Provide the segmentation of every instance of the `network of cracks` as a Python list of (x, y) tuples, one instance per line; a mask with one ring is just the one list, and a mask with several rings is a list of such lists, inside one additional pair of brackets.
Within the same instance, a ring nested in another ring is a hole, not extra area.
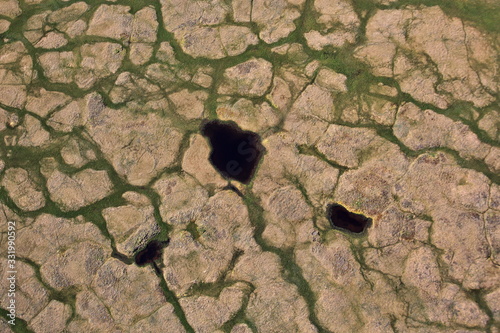
[[(211, 149), (209, 161), (213, 166), (222, 176), (230, 181), (235, 180), (244, 184), (249, 184), (251, 181), (261, 160), (265, 153), (265, 149), (258, 134), (250, 131), (242, 130), (236, 123), (217, 120), (203, 121), (200, 129), (203, 136), (208, 139)], [(352, 234), (363, 234), (372, 223), (372, 219), (361, 214), (349, 211), (347, 208), (338, 203), (332, 203), (326, 206), (326, 216), (332, 228)], [(140, 266), (146, 265), (160, 259), (163, 249), (168, 245), (168, 241), (159, 241), (155, 240), (148, 243), (146, 247), (135, 255), (135, 263)], [(238, 190), (235, 186), (229, 184), (228, 188)]]

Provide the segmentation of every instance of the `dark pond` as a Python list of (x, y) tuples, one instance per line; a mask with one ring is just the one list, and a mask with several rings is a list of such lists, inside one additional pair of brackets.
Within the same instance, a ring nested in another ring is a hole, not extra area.
[(327, 208), (327, 217), (329, 220), (333, 227), (344, 229), (354, 233), (362, 233), (367, 227), (371, 225), (372, 220), (368, 218), (363, 215), (350, 212), (346, 208), (339, 204), (330, 204)]
[(169, 243), (168, 242), (152, 241), (146, 246), (146, 248), (137, 253), (135, 257), (135, 263), (140, 266), (146, 265), (147, 264), (153, 262), (161, 257), (162, 251), (164, 247)]
[(238, 125), (233, 122), (226, 122), (216, 120), (212, 121), (208, 121), (201, 125), (201, 134), (209, 139), (212, 150), (209, 159), (213, 166), (226, 178), (233, 179), (245, 184), (249, 183), (264, 152), (264, 148), (261, 143), (259, 135), (250, 131), (243, 131)]

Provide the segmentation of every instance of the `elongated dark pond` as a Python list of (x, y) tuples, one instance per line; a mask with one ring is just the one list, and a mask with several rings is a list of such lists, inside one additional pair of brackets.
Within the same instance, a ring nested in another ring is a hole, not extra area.
[(328, 205), (327, 210), (327, 216), (332, 226), (338, 228), (347, 230), (354, 233), (362, 233), (367, 227), (371, 225), (372, 219), (364, 216), (364, 215), (354, 213), (349, 211), (343, 206), (337, 203)]
[(209, 159), (212, 164), (219, 172), (223, 177), (236, 180), (247, 185), (253, 176), (265, 149), (261, 143), (259, 135), (253, 132), (242, 130), (235, 122), (213, 121), (208, 121), (201, 125), (201, 134), (209, 139), (212, 150)]
[(169, 243), (168, 242), (152, 241), (145, 248), (137, 253), (135, 257), (135, 263), (140, 266), (146, 265), (147, 264), (153, 262), (161, 257), (162, 251), (164, 247)]

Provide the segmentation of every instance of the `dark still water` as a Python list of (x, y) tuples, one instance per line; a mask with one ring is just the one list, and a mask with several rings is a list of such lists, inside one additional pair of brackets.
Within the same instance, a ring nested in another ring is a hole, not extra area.
[(259, 137), (256, 133), (249, 131), (243, 131), (235, 122), (226, 122), (216, 120), (212, 121), (208, 121), (201, 125), (201, 134), (209, 139), (212, 150), (209, 159), (213, 166), (226, 178), (233, 179), (245, 184), (248, 184), (253, 176), (255, 171), (264, 152), (264, 148)]
[(350, 212), (346, 208), (339, 204), (330, 204), (327, 208), (327, 216), (329, 220), (333, 227), (344, 229), (354, 233), (362, 233), (367, 227), (371, 225), (372, 220), (368, 218), (363, 215)]
[(145, 264), (151, 263), (160, 258), (162, 253), (163, 248), (168, 244), (168, 242), (152, 241), (146, 246), (146, 248), (137, 253), (135, 257), (135, 263), (140, 266), (147, 265)]

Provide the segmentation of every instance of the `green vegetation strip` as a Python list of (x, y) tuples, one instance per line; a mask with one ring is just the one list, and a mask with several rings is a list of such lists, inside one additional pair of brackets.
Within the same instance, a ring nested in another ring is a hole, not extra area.
[[(29, 329), (27, 324), (26, 321), (16, 317), (15, 321), (15, 325), (10, 325), (11, 330), (16, 333), (34, 333), (33, 331)], [(6, 320), (7, 321), (11, 320), (8, 316), (9, 312), (9, 311), (6, 310), (2, 308), (0, 308), (0, 316)]]

